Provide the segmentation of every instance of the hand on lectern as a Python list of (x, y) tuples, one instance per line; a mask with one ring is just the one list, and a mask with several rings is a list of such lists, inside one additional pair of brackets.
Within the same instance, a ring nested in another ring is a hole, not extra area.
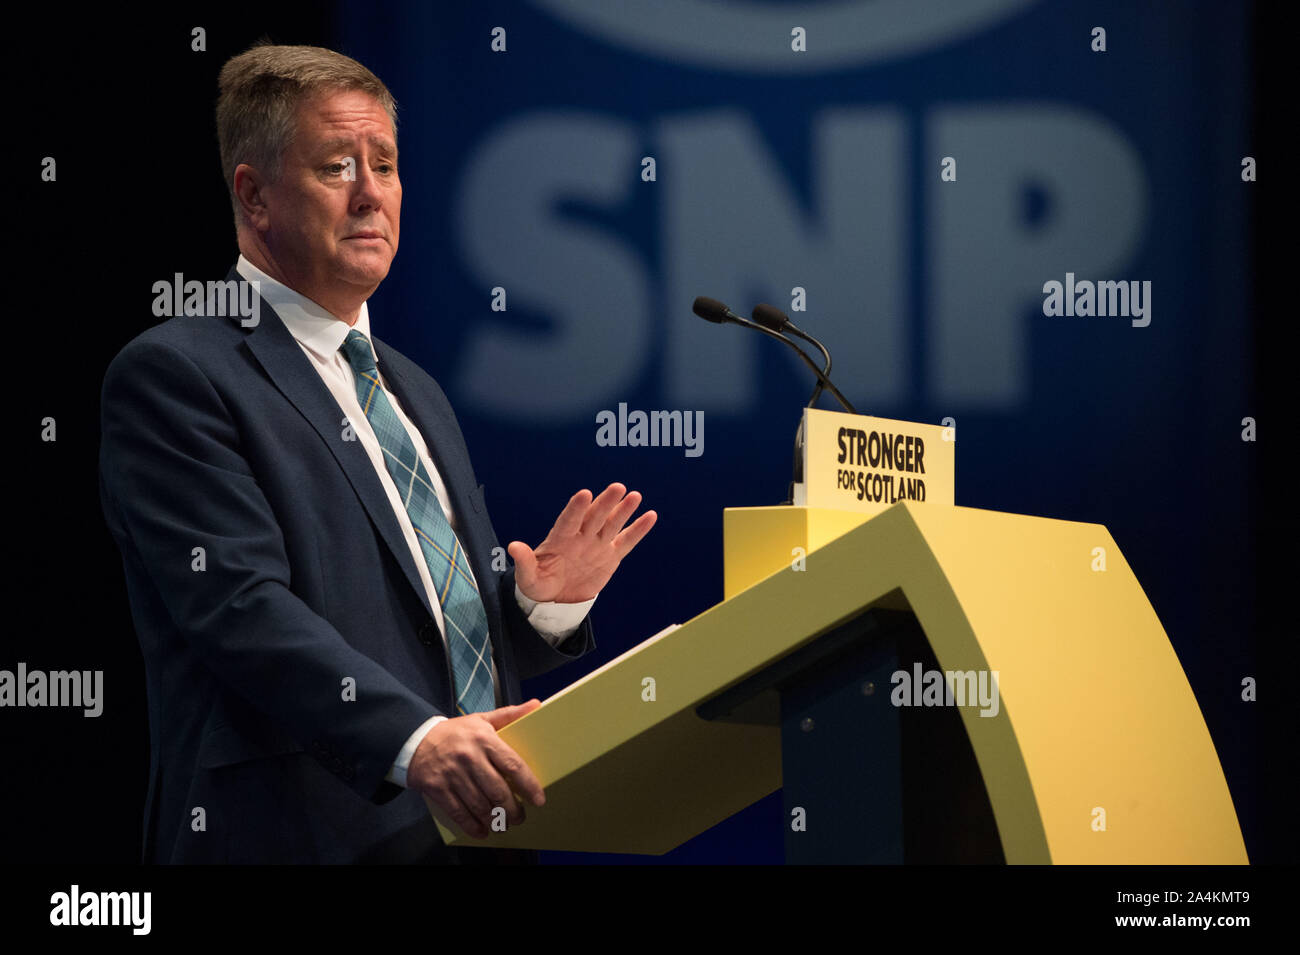
[(525, 820), (524, 808), (514, 794), (518, 791), (536, 806), (544, 805), (545, 797), (539, 781), (521, 757), (497, 736), (497, 731), (540, 707), (540, 700), (534, 699), (525, 703), (441, 721), (431, 728), (419, 744), (408, 767), (407, 786), (427, 796), (467, 835), (480, 839), (488, 837), (494, 808), (505, 807), (508, 825), (518, 825)]

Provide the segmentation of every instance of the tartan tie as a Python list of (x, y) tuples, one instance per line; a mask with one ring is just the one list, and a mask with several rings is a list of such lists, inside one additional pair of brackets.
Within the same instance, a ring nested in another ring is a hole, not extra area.
[(379, 441), (388, 470), (404, 502), (442, 606), (457, 695), (456, 704), (460, 715), (496, 708), (491, 672), (491, 648), (484, 607), (461, 544), (448, 522), (426, 470), (407, 431), (395, 413), (380, 383), (371, 344), (365, 335), (352, 329), (339, 349), (353, 368), (358, 399)]

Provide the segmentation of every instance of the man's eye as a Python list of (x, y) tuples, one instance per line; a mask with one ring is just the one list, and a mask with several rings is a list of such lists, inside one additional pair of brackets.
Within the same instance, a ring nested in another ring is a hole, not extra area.
[(334, 175), (340, 174), (343, 170), (343, 164), (336, 162), (325, 167), (325, 171), (329, 174)]

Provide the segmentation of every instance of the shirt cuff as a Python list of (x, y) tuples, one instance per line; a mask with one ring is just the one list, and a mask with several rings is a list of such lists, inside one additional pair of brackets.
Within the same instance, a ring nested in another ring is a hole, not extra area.
[(406, 778), (410, 762), (419, 744), (431, 728), (449, 717), (438, 715), (432, 717), (419, 726), (404, 744), (392, 766), (386, 775), (386, 780), (404, 788), (406, 787)]
[(515, 595), (518, 605), (532, 627), (553, 647), (557, 647), (575, 633), (593, 605), (596, 598), (577, 603), (537, 602), (524, 595), (516, 582)]

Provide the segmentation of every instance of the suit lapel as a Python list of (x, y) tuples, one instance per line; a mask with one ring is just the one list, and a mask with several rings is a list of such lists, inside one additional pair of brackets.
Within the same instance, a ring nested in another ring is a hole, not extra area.
[[(359, 441), (342, 441), (342, 411), (307, 357), (269, 304), (263, 299), (261, 304), (263, 317), (246, 337), (245, 344), (279, 390), (318, 433), (344, 472), (371, 520), (429, 614), (434, 615), (426, 592), (388, 498), (367, 454)], [(240, 280), (238, 272), (232, 269), (227, 279)]]

